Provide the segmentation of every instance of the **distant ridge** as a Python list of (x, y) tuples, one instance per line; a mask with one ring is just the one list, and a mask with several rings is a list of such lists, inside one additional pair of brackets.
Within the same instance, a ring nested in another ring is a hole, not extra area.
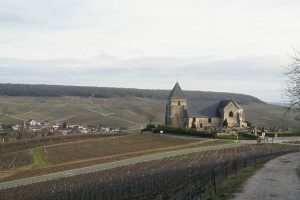
[[(130, 97), (138, 97), (155, 99), (162, 100), (167, 99), (169, 94), (171, 90), (156, 90), (144, 89), (124, 88), (102, 87), (76, 86), (50, 85), (46, 85), (38, 84), (34, 85), (28, 84), (6, 84), (0, 83), (0, 96), (21, 96), (44, 97), (50, 97), (73, 96), (103, 98)], [(189, 99), (207, 101), (213, 101), (218, 100), (231, 99), (235, 100), (238, 104), (249, 104), (253, 102), (258, 103), (264, 103), (259, 99), (250, 95), (231, 93), (216, 92), (196, 91), (184, 91), (185, 96)]]
[(269, 104), (279, 106), (285, 107), (289, 106), (289, 104), (285, 102), (267, 102), (267, 104)]

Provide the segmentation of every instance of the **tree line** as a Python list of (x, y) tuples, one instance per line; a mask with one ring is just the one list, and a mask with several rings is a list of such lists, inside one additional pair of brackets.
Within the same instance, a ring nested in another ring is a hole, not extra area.
[[(70, 96), (91, 97), (98, 98), (131, 97), (138, 97), (155, 99), (162, 100), (167, 99), (170, 92), (170, 90), (156, 90), (144, 89), (124, 88), (102, 87), (76, 86), (50, 85), (43, 85), (39, 84), (35, 85), (27, 84), (8, 84), (0, 83), (0, 96), (20, 96), (43, 97), (55, 97)], [(258, 103), (262, 103), (262, 101), (255, 97), (248, 95), (232, 93), (213, 92), (195, 91), (183, 91), (188, 99), (208, 101), (212, 101), (228, 99), (232, 99), (236, 101), (240, 104), (248, 104), (254, 102)]]

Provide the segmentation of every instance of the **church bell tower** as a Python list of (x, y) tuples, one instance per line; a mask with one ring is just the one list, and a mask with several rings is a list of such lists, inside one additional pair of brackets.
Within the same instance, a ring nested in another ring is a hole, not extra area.
[(187, 125), (187, 110), (186, 112), (187, 104), (187, 100), (178, 82), (177, 82), (174, 87), (169, 96), (168, 97), (168, 101), (166, 107), (165, 125), (172, 126), (178, 128), (185, 128)]

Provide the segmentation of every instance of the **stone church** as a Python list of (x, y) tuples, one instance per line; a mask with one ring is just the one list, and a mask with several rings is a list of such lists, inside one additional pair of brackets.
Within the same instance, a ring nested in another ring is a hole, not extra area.
[(178, 82), (177, 82), (174, 87), (169, 96), (166, 108), (165, 125), (176, 127), (187, 128), (191, 128), (194, 123), (197, 129), (212, 128), (222, 127), (224, 121), (227, 119), (228, 127), (246, 127), (245, 118), (243, 110), (236, 102), (232, 100), (212, 101), (205, 101), (187, 100)]

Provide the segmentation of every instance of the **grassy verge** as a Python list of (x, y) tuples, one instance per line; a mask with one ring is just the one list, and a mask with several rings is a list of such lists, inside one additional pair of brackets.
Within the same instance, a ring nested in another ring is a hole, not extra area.
[(223, 181), (221, 185), (217, 188), (217, 194), (209, 197), (208, 199), (217, 200), (225, 200), (231, 198), (234, 193), (237, 189), (237, 188), (241, 186), (243, 182), (244, 182), (258, 170), (264, 166), (264, 165), (269, 159), (262, 163), (258, 163), (243, 169), (239, 171), (236, 175), (237, 176), (231, 176)]
[(291, 141), (287, 142), (283, 142), (283, 143), (292, 144), (300, 144), (300, 141)]
[(296, 131), (292, 132), (268, 132), (267, 131), (266, 136), (272, 137), (276, 137), (275, 136), (276, 133), (278, 137), (287, 137), (298, 136), (299, 138), (300, 134), (300, 131)]
[[(256, 140), (256, 136), (255, 135), (251, 135), (243, 133), (240, 133), (238, 136), (238, 139), (241, 140)], [(237, 138), (235, 135), (229, 135), (227, 136), (216, 136), (216, 139), (225, 139), (236, 140)]]
[(46, 165), (46, 163), (43, 159), (43, 156), (42, 149), (38, 147), (36, 148), (34, 148), (32, 152), (33, 160), (32, 168), (35, 169), (40, 168)]

